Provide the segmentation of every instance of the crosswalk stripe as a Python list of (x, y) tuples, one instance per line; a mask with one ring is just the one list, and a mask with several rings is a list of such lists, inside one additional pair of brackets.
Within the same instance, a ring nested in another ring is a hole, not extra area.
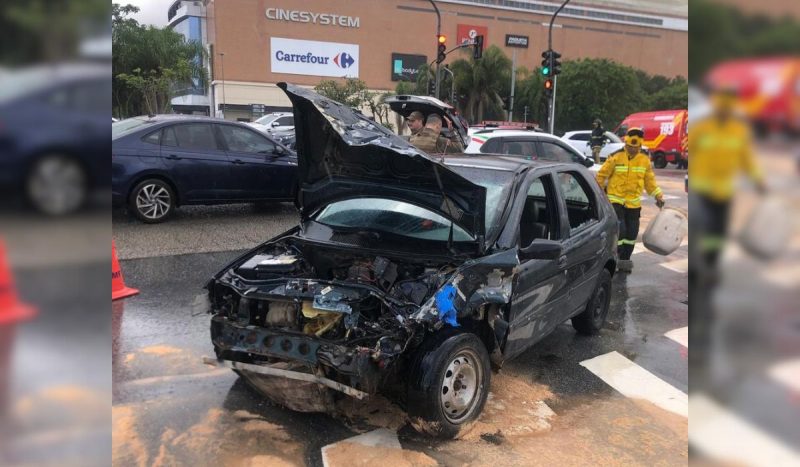
[(687, 395), (615, 351), (610, 352), (579, 363), (619, 392), (628, 397), (646, 400), (663, 409), (688, 418), (688, 399)]
[(688, 270), (688, 258), (681, 259), (659, 264), (663, 267), (679, 273), (686, 273)]
[(687, 348), (689, 347), (688, 336), (688, 326), (686, 327), (680, 328), (672, 330), (664, 334), (664, 336), (674, 341)]
[(767, 372), (772, 379), (787, 387), (793, 391), (800, 394), (800, 359), (793, 359), (780, 362), (770, 367)]
[(741, 465), (800, 465), (800, 455), (790, 447), (773, 438), (762, 430), (746, 421), (703, 394), (693, 394), (689, 401), (693, 418), (689, 426), (689, 442), (691, 447), (714, 460)]

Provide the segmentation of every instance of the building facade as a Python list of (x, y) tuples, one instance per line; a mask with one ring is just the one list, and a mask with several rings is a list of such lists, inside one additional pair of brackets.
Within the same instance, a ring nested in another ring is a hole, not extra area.
[[(436, 53), (437, 16), (429, 0), (312, 0), (301, 2), (285, 0), (199, 0), (176, 2), (186, 18), (172, 26), (199, 35), (209, 51), (210, 86), (206, 96), (209, 112), (230, 119), (251, 120), (264, 112), (288, 109), (291, 104), (275, 84), (284, 81), (313, 87), (322, 80), (340, 77), (358, 77), (374, 90), (394, 90), (399, 80), (413, 80), (419, 65), (434, 60)], [(688, 75), (688, 0), (584, 0), (570, 3), (557, 18), (552, 35), (552, 47), (562, 54), (562, 61), (581, 58), (607, 58), (651, 73), (671, 77)], [(551, 15), (562, 1), (458, 0), (436, 0), (441, 19), (441, 34), (446, 36), (448, 50), (477, 35), (484, 35), (484, 48), (496, 44), (510, 57), (515, 54), (517, 64), (532, 70), (540, 65), (542, 52), (548, 48), (548, 25)], [(467, 52), (454, 51), (444, 63), (468, 56)], [(186, 22), (199, 17), (197, 26)], [(507, 46), (507, 35), (514, 36)]]

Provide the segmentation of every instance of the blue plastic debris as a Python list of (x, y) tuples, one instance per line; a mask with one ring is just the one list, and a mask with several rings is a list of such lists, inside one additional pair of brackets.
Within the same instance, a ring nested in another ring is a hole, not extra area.
[(451, 284), (447, 284), (436, 293), (435, 297), (435, 301), (439, 314), (439, 318), (447, 324), (453, 327), (459, 327), (456, 318), (456, 311), (454, 306), (454, 302), (457, 292), (455, 287)]

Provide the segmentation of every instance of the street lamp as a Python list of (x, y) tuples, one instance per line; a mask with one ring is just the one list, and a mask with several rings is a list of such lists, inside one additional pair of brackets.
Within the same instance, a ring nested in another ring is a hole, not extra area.
[(222, 92), (222, 118), (225, 118), (225, 92), (224, 65), (224, 52), (220, 52), (219, 54), (221, 58), (221, 70)]

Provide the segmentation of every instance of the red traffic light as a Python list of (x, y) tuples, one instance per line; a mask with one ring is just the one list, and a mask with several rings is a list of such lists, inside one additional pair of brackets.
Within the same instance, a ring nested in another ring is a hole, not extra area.
[(546, 79), (544, 82), (544, 89), (547, 90), (552, 90), (553, 88), (553, 80), (551, 79)]
[(444, 35), (438, 35), (437, 38), (438, 43), (443, 44), (447, 43), (446, 42), (446, 36)]

